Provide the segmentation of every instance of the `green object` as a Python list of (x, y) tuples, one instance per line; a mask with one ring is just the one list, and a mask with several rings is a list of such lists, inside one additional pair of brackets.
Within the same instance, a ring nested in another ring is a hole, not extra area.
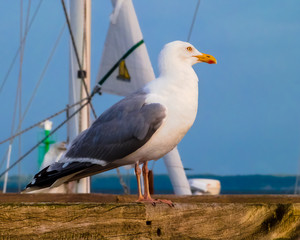
[(44, 130), (44, 135), (47, 137), (44, 141), (43, 140), (43, 144), (40, 144), (38, 151), (38, 165), (40, 168), (44, 160), (45, 154), (49, 151), (51, 143), (52, 144), (56, 142), (50, 137), (48, 137), (46, 136), (49, 136), (50, 132), (50, 130)]

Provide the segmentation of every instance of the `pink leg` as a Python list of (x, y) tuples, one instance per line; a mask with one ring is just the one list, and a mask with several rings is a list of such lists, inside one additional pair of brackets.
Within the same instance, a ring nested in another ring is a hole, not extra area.
[(148, 162), (145, 162), (142, 169), (143, 170), (144, 188), (144, 199), (141, 201), (145, 202), (149, 202), (154, 206), (159, 202), (168, 204), (170, 207), (174, 207), (174, 205), (170, 200), (152, 199), (150, 194), (149, 187), (149, 182), (148, 175), (149, 171), (148, 166)]
[(144, 199), (150, 199), (148, 200), (152, 199), (150, 195), (149, 187), (149, 183), (148, 174), (149, 173), (148, 166), (148, 161), (144, 163), (143, 166), (142, 170), (143, 170), (144, 187)]
[(136, 163), (135, 166), (135, 172), (137, 181), (138, 191), (138, 200), (136, 201), (143, 201), (144, 199), (143, 195), (142, 197), (141, 188), (140, 178), (141, 176), (141, 170), (138, 163)]

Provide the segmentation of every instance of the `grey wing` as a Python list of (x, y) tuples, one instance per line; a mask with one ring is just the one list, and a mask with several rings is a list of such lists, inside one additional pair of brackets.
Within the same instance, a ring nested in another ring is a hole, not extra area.
[[(157, 103), (145, 104), (145, 94), (141, 93), (136, 93), (119, 102), (105, 112), (93, 123), (91, 127), (83, 132), (73, 141), (71, 146), (67, 151), (64, 158), (59, 161), (47, 167), (36, 174), (32, 182), (27, 185), (26, 191), (30, 191), (48, 187), (55, 187), (65, 182), (76, 180), (81, 178), (112, 169), (119, 166), (114, 160), (120, 159), (134, 152), (141, 147), (148, 141), (161, 125), (166, 115), (166, 110), (164, 106)], [(97, 160), (102, 160), (98, 162), (90, 161), (90, 159)], [(105, 161), (105, 164), (101, 164), (101, 161)], [(64, 162), (67, 157), (68, 161)]]
[(164, 106), (158, 103), (145, 104), (145, 94), (135, 94), (124, 99), (113, 106), (105, 112), (93, 123), (91, 127), (78, 136), (73, 142), (70, 148), (65, 155), (68, 158), (89, 158), (103, 160), (109, 163), (122, 158), (134, 152), (141, 147), (148, 141), (161, 125), (166, 115), (166, 110)]

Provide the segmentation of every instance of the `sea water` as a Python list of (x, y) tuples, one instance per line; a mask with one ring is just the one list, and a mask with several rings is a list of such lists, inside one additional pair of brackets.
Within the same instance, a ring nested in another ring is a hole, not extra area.
[[(205, 178), (216, 179), (221, 182), (221, 194), (293, 194), (296, 181), (296, 176), (278, 175), (248, 175), (228, 176), (224, 176), (204, 174), (200, 174), (198, 175), (188, 175), (188, 178)], [(92, 177), (91, 192), (102, 193), (123, 194), (124, 192), (123, 188), (117, 175), (100, 174)], [(168, 175), (162, 175), (154, 175), (154, 190), (156, 194), (173, 194), (172, 186)], [(18, 176), (9, 177), (8, 183), (7, 192), (18, 192), (18, 189), (23, 190), (27, 184), (31, 181), (32, 176), (22, 176), (20, 179), (20, 186), (18, 186)], [(130, 194), (135, 194), (137, 191), (136, 177), (132, 174), (125, 175), (121, 177), (129, 189)], [(3, 178), (0, 184), (0, 192), (3, 187)], [(297, 192), (300, 193), (300, 187)]]

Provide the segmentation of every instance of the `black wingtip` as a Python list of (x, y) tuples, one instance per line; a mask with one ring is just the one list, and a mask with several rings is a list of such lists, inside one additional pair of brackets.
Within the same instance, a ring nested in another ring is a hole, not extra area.
[[(56, 181), (67, 176), (70, 176), (80, 172), (92, 166), (94, 166), (95, 165), (90, 162), (78, 162), (74, 161), (76, 162), (71, 162), (67, 164), (66, 163), (56, 162), (45, 168), (36, 174), (31, 182), (26, 186), (25, 190), (30, 188), (31, 189), (37, 190), (39, 189), (51, 187)], [(66, 182), (70, 180), (71, 179), (66, 178)], [(60, 182), (64, 184), (64, 181)]]

